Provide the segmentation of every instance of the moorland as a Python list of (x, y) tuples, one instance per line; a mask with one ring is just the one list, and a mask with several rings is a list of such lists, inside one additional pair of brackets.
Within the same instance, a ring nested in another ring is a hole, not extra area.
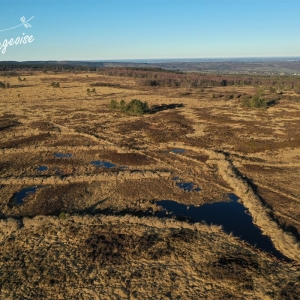
[[(300, 194), (299, 190), (300, 164), (300, 76), (229, 75), (189, 73), (159, 69), (129, 67), (65, 69), (56, 66), (54, 70), (45, 67), (8, 69), (0, 74), (0, 275), (1, 299), (262, 299), (298, 299), (300, 292)], [(158, 201), (169, 200), (186, 205), (187, 209), (220, 202), (230, 203), (232, 194), (237, 196), (255, 225), (272, 243), (282, 255), (281, 259), (232, 233), (226, 233), (222, 225), (205, 222), (196, 222), (186, 216), (177, 214), (158, 205)], [(142, 110), (123, 109), (134, 98), (145, 104)]]

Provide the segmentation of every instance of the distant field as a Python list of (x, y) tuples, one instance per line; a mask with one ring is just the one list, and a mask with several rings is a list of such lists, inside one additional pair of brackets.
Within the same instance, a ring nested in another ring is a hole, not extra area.
[[(18, 72), (14, 75), (0, 77), (4, 85), (0, 90), (0, 239), (2, 248), (0, 277), (1, 295), (3, 299), (15, 299), (53, 297), (60, 299), (196, 299), (296, 299), (300, 293), (299, 277), (300, 247), (300, 193), (299, 189), (300, 167), (300, 97), (296, 80), (292, 87), (291, 77), (282, 77), (280, 86), (253, 84), (214, 85), (206, 87), (168, 86), (167, 77), (157, 85), (129, 76), (101, 74), (95, 72), (59, 73), (34, 71)], [(188, 220), (160, 219), (158, 214), (162, 209), (154, 203), (159, 200), (173, 200), (183, 204), (199, 206), (206, 203), (229, 201), (229, 193), (236, 194), (252, 216), (255, 224), (270, 237), (275, 246), (290, 262), (280, 261), (233, 236), (225, 233), (220, 227), (208, 224), (189, 224)], [(151, 109), (149, 113), (137, 117), (109, 109), (111, 99), (128, 101), (135, 99), (146, 101)], [(199, 191), (188, 191), (179, 187), (174, 176), (200, 187)], [(265, 108), (250, 107), (249, 102), (255, 96), (264, 100)], [(25, 188), (36, 188), (32, 191), (18, 200), (16, 196)]]

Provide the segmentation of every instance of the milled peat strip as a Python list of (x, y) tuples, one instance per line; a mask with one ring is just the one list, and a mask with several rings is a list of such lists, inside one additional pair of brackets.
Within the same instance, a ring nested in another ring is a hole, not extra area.
[(123, 171), (121, 172), (114, 173), (96, 174), (92, 175), (70, 176), (60, 176), (38, 177), (18, 177), (0, 178), (0, 184), (7, 185), (40, 185), (42, 184), (47, 185), (58, 184), (81, 183), (86, 182), (90, 183), (94, 181), (98, 181), (125, 180), (136, 180), (149, 178), (153, 178), (157, 179), (170, 177), (172, 173), (168, 172), (134, 171)]
[[(6, 148), (0, 149), (0, 154), (15, 154), (34, 153), (38, 153), (43, 152), (50, 153), (63, 152), (65, 151), (75, 153), (78, 151), (88, 151), (97, 150), (101, 151), (102, 150), (119, 151), (118, 153), (125, 153), (125, 152), (124, 148), (122, 152), (120, 152), (120, 148), (113, 145), (106, 145), (100, 144), (102, 145), (90, 146), (29, 146), (22, 148)], [(139, 151), (130, 149), (126, 149), (126, 153), (143, 153), (143, 151)]]
[(227, 160), (225, 155), (211, 150), (207, 150), (203, 149), (210, 157), (209, 161), (216, 164), (218, 166), (220, 174), (223, 178), (241, 198), (245, 206), (250, 212), (253, 218), (254, 223), (260, 227), (264, 234), (269, 235), (276, 248), (289, 258), (300, 261), (300, 244), (292, 234), (284, 231), (278, 225), (270, 216), (267, 208), (264, 208), (259, 198), (245, 180), (240, 177), (234, 169), (235, 168), (231, 161)]
[(285, 197), (290, 199), (291, 200), (298, 202), (300, 202), (300, 199), (295, 196), (293, 196), (277, 189), (260, 183), (255, 182), (256, 186), (258, 186), (258, 187), (267, 189), (273, 192), (281, 195)]

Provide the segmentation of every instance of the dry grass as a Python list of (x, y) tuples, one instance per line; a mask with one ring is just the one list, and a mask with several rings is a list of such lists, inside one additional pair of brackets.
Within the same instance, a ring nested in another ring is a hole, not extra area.
[(130, 216), (118, 217), (89, 217), (67, 216), (66, 220), (50, 217), (36, 217), (32, 219), (24, 218), (22, 223), (9, 219), (0, 223), (2, 250), (0, 255), (1, 263), (1, 298), (6, 299), (43, 298), (71, 299), (196, 299), (296, 299), (299, 294), (299, 268), (275, 260), (263, 253), (258, 252), (229, 235), (225, 236), (219, 228), (199, 224), (194, 226), (174, 221), (160, 221), (154, 218), (138, 218)]
[[(300, 162), (299, 103), (289, 99), (288, 93), (275, 105), (267, 109), (247, 109), (241, 106), (240, 95), (255, 95), (256, 89), (249, 87), (216, 87), (212, 89), (154, 88), (138, 87), (133, 79), (82, 74), (72, 75), (67, 74), (55, 75), (37, 73), (26, 77), (25, 86), (1, 90), (0, 99), (0, 202), (3, 242), (1, 284), (2, 297), (10, 299), (55, 297), (59, 299), (148, 299), (152, 298), (171, 299), (246, 299), (294, 299), (299, 293), (299, 271), (289, 273), (290, 265), (275, 261), (262, 253), (254, 254), (254, 250), (240, 241), (204, 225), (196, 228), (181, 222), (175, 226), (186, 226), (186, 231), (175, 230), (168, 222), (127, 217), (100, 220), (98, 214), (126, 214), (144, 216), (159, 209), (152, 201), (166, 199), (197, 205), (227, 199), (230, 192), (236, 193), (250, 211), (255, 221), (285, 255), (299, 261), (300, 199), (298, 184)], [(166, 108), (152, 114), (134, 117), (107, 109), (111, 99), (130, 101), (136, 99)], [(36, 193), (27, 197), (24, 205), (10, 206), (12, 196), (22, 188), (31, 185), (41, 186)], [(201, 187), (201, 192), (189, 193), (178, 188), (173, 179), (174, 175)], [(108, 169), (96, 167), (90, 163), (95, 160), (105, 160), (116, 164), (116, 168)], [(27, 217), (35, 217), (36, 226), (19, 228), (19, 222), (9, 218), (20, 218), (27, 224), (33, 224)], [(62, 212), (73, 216), (65, 223), (54, 218)], [(54, 153), (72, 153), (72, 157), (63, 159), (55, 158)], [(96, 88), (97, 93), (87, 94), (87, 88), (96, 83), (100, 83)], [(12, 85), (18, 85), (18, 77), (4, 78)], [(181, 154), (170, 153), (174, 147), (187, 150)], [(40, 166), (47, 166), (49, 170), (42, 172), (36, 170)], [(82, 221), (76, 214), (90, 214)], [(52, 82), (60, 82), (60, 88), (51, 87)], [(283, 229), (292, 231), (294, 238), (286, 234)], [(39, 220), (40, 214), (49, 216)]]

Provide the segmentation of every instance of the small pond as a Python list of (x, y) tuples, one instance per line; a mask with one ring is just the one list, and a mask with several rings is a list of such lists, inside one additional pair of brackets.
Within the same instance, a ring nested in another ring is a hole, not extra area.
[(222, 225), (223, 229), (226, 233), (231, 233), (236, 236), (254, 246), (264, 251), (271, 253), (278, 258), (282, 259), (286, 259), (283, 254), (276, 249), (269, 237), (263, 234), (259, 227), (256, 226), (252, 221), (252, 216), (247, 211), (243, 204), (237, 201), (239, 198), (234, 194), (229, 194), (231, 201), (229, 202), (217, 202), (209, 204), (204, 204), (198, 207), (192, 205), (188, 206), (171, 200), (165, 200), (154, 202), (165, 210), (157, 213), (158, 216), (163, 217), (167, 215), (181, 217), (190, 219), (193, 222), (206, 222), (207, 224)]
[(178, 154), (176, 153), (180, 153), (180, 154), (185, 152), (187, 150), (180, 148), (175, 148), (170, 151), (170, 152)]
[(107, 161), (93, 161), (90, 163), (99, 167), (112, 168), (116, 167), (116, 165), (111, 163)]
[(56, 153), (53, 155), (57, 158), (71, 158), (72, 156), (72, 154), (70, 153)]
[(172, 179), (175, 181), (177, 181), (176, 184), (178, 187), (184, 190), (189, 192), (192, 191), (199, 191), (202, 189), (195, 184), (196, 183), (190, 182), (186, 182), (182, 181), (179, 177), (173, 177)]
[(48, 167), (46, 166), (40, 166), (36, 169), (40, 172), (47, 171), (48, 169)]
[(13, 206), (17, 206), (25, 203), (24, 201), (26, 198), (28, 196), (35, 193), (36, 191), (39, 187), (35, 186), (31, 187), (25, 188), (18, 192), (14, 194), (10, 201), (10, 205)]

